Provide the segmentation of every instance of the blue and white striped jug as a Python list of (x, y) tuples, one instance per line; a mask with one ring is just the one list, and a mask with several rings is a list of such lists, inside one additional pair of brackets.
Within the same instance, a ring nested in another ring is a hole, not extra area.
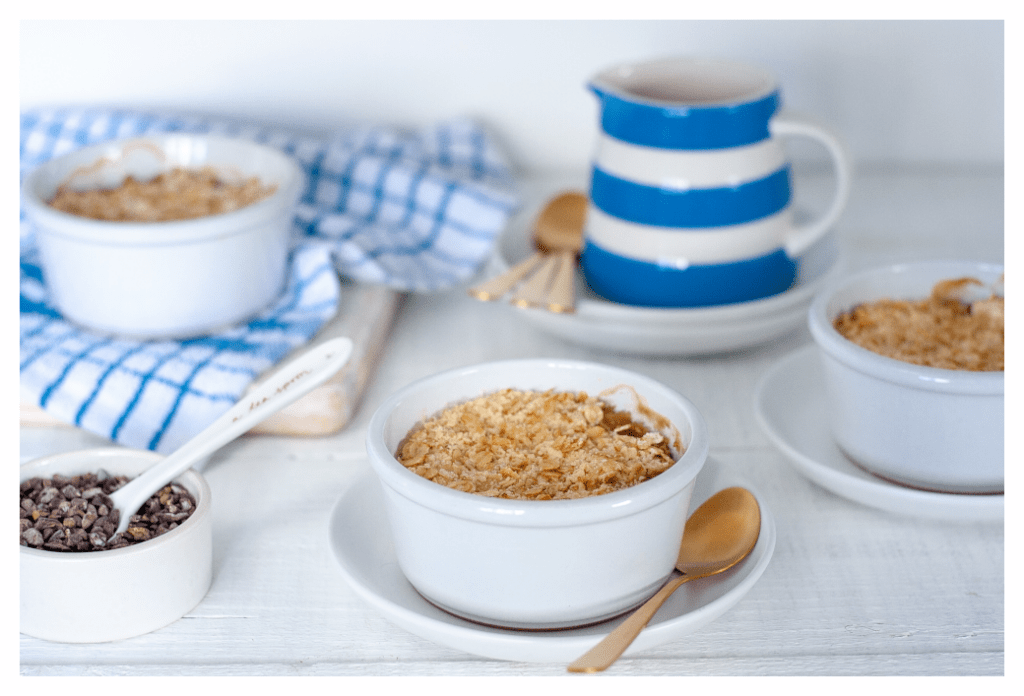
[[(765, 69), (723, 59), (682, 58), (619, 66), (594, 76), (589, 86), (601, 101), (601, 131), (595, 151), (581, 267), (589, 285), (601, 296), (622, 304), (667, 307), (711, 306), (753, 300), (784, 292), (795, 282), (797, 257), (836, 224), (849, 193), (850, 170), (845, 152), (836, 135), (806, 119), (779, 115), (780, 93), (776, 79)], [(779, 139), (785, 136), (807, 136), (825, 145), (834, 163), (836, 192), (824, 215), (811, 223), (797, 227), (793, 220), (790, 167)]]

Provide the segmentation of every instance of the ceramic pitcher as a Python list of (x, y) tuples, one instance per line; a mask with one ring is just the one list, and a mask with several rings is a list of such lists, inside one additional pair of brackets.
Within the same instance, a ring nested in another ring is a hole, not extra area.
[[(594, 291), (612, 301), (638, 306), (689, 307), (718, 305), (753, 300), (784, 292), (794, 284), (799, 256), (834, 226), (845, 205), (849, 190), (850, 171), (844, 148), (833, 132), (804, 118), (780, 115), (780, 88), (772, 73), (760, 67), (719, 59), (679, 58), (619, 66), (596, 75), (588, 85), (600, 101), (600, 133), (593, 162), (585, 246), (580, 258), (584, 275)], [(793, 220), (790, 167), (780, 138), (801, 135), (822, 143), (832, 158), (836, 182), (834, 195), (822, 216), (798, 227)]]

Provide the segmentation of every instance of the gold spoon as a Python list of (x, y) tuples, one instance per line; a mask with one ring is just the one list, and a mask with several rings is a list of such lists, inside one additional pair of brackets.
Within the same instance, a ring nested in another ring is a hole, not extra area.
[(659, 591), (593, 648), (567, 667), (569, 672), (601, 672), (615, 662), (649, 622), (661, 606), (675, 590), (685, 582), (718, 574), (734, 566), (751, 552), (757, 541), (760, 529), (760, 508), (751, 491), (738, 487), (731, 487), (718, 492), (701, 505), (687, 521), (675, 568), (680, 573), (663, 586)]
[(573, 277), (577, 256), (583, 245), (583, 232), (587, 203), (586, 195), (578, 192), (563, 192), (547, 203), (536, 220), (533, 237), (537, 252), (505, 273), (469, 290), (470, 295), (483, 301), (497, 300), (509, 295), (509, 301), (520, 307), (543, 307), (553, 312), (572, 313), (575, 309)]

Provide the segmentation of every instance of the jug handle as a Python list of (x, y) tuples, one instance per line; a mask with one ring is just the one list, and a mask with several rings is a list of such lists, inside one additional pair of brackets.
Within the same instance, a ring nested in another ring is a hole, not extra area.
[(824, 126), (816, 123), (807, 117), (790, 114), (781, 114), (770, 121), (769, 129), (772, 136), (788, 137), (793, 136), (803, 136), (816, 140), (825, 146), (832, 159), (835, 178), (835, 193), (829, 207), (823, 215), (816, 220), (797, 228), (787, 237), (784, 247), (788, 255), (792, 258), (799, 256), (826, 233), (838, 220), (848, 201), (851, 179), (851, 169), (845, 147), (834, 133)]

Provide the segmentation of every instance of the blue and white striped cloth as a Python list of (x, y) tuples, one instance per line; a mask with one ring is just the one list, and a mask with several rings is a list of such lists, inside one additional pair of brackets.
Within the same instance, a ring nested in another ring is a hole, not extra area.
[(184, 443), (237, 401), (254, 378), (309, 339), (336, 313), (341, 289), (338, 275), (360, 282), (380, 284), (402, 291), (423, 292), (442, 290), (468, 280), (484, 262), (518, 202), (508, 163), (489, 136), (471, 120), (454, 120), (411, 135), (383, 127), (355, 127), (323, 140), (279, 130), (195, 117), (93, 109), (30, 111), (21, 114), (20, 177), (48, 158), (97, 142), (159, 132), (211, 132), (247, 138), (278, 147), (295, 158), (305, 170), (309, 183), (296, 212), (288, 288), (277, 303), (250, 322), (216, 334), (183, 341), (134, 341), (100, 337), (66, 323), (49, 302), (33, 232), (22, 208), (20, 244), (21, 267), (20, 364), (22, 392), (54, 417), (127, 446), (168, 453)]

